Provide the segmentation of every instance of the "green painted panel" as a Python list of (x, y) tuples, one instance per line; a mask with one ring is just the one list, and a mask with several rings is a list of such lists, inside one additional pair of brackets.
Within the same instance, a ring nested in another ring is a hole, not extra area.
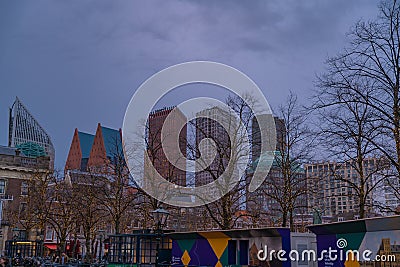
[(184, 252), (186, 249), (189, 253), (191, 249), (196, 241), (195, 239), (189, 239), (187, 240), (177, 240), (177, 242), (182, 252)]
[(347, 241), (347, 245), (346, 249), (357, 250), (358, 250), (363, 240), (366, 233), (364, 232), (360, 232), (358, 233), (340, 234), (338, 234), (336, 235), (338, 239), (343, 238)]
[(223, 266), (228, 266), (228, 246), (227, 246), (224, 251), (222, 255), (221, 256), (220, 261)]

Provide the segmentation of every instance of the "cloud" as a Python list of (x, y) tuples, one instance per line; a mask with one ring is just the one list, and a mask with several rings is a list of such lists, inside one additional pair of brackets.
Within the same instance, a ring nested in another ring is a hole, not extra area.
[[(162, 1), (89, 0), (51, 1), (46, 0), (32, 1), (0, 1), (0, 87), (2, 91), (0, 102), (0, 125), (7, 125), (6, 107), (10, 105), (15, 95), (19, 96), (52, 136), (56, 147), (57, 165), (62, 168), (74, 128), (94, 132), (97, 121), (115, 128), (120, 127), (125, 108), (135, 89), (152, 74), (168, 66), (190, 60), (212, 60), (229, 64), (243, 71), (255, 80), (264, 90), (273, 106), (281, 103), (289, 89), (296, 91), (302, 96), (306, 96), (316, 72), (320, 70), (327, 54), (335, 53), (345, 44), (344, 37), (349, 28), (359, 17), (375, 17), (377, 1), (314, 0), (306, 1), (291, 0), (279, 1)], [(7, 133), (2, 130), (0, 137), (1, 144), (6, 144)]]

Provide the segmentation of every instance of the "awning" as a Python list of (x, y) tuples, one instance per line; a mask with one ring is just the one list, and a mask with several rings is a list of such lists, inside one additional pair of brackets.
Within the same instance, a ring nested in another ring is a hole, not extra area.
[(50, 249), (51, 250), (56, 250), (57, 249), (57, 245), (55, 244), (44, 244), (46, 248)]

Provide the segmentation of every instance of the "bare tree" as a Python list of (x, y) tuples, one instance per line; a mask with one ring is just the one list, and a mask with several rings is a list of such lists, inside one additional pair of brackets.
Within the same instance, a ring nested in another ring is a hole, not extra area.
[[(398, 0), (392, 1), (382, 1), (379, 6), (379, 13), (377, 19), (368, 22), (360, 21), (356, 24), (349, 34), (350, 46), (338, 55), (327, 60), (327, 71), (319, 77), (319, 93), (323, 97), (327, 95), (336, 94), (335, 98), (331, 99), (331, 102), (322, 101), (325, 108), (342, 106), (350, 112), (356, 108), (367, 111), (364, 117), (371, 123), (370, 114), (377, 120), (373, 123), (377, 126), (372, 134), (368, 129), (361, 129), (365, 132), (358, 131), (362, 136), (358, 139), (368, 143), (368, 151), (373, 146), (383, 155), (393, 168), (397, 181), (389, 184), (393, 185), (393, 189), (397, 192), (400, 181), (400, 72), (400, 6)], [(361, 156), (359, 156), (357, 169), (361, 172)], [(364, 119), (361, 112), (357, 111), (358, 119)], [(387, 179), (393, 182), (393, 176)], [(360, 195), (366, 195), (363, 191)], [(354, 113), (353, 118), (357, 119)]]
[(23, 228), (28, 235), (30, 234), (31, 230), (37, 230), (40, 232), (44, 232), (44, 227), (49, 218), (49, 213), (52, 201), (51, 193), (49, 190), (49, 184), (55, 181), (56, 177), (53, 172), (36, 171), (22, 181), (20, 200), (20, 206), (16, 207), (11, 204), (6, 212), (15, 224)]
[(73, 202), (76, 213), (76, 217), (79, 222), (82, 229), (85, 240), (86, 254), (89, 260), (93, 259), (94, 248), (97, 231), (102, 228), (107, 220), (107, 213), (104, 208), (103, 203), (101, 203), (101, 197), (104, 193), (104, 190), (102, 186), (104, 183), (103, 179), (106, 179), (103, 174), (97, 174), (89, 172), (70, 171), (68, 174), (70, 176), (72, 189), (71, 192), (71, 199), (75, 200)]
[(280, 222), (282, 227), (286, 227), (290, 224), (291, 230), (294, 230), (294, 216), (295, 212), (302, 213), (307, 209), (307, 186), (306, 179), (302, 164), (311, 159), (312, 155), (313, 141), (313, 135), (306, 123), (308, 118), (307, 112), (299, 106), (296, 95), (291, 92), (285, 103), (278, 108), (278, 117), (276, 120), (277, 142), (274, 163), (269, 174), (261, 188), (262, 193), (270, 200), (276, 204), (270, 207), (271, 213), (277, 213), (281, 215)]
[[(226, 98), (226, 104), (230, 109), (214, 107), (204, 111), (202, 113), (216, 114), (215, 120), (208, 118), (199, 118), (189, 123), (192, 126), (195, 142), (188, 144), (189, 157), (197, 160), (201, 171), (196, 171), (195, 176), (194, 183), (196, 187), (213, 182), (215, 182), (215, 190), (220, 190), (220, 192), (228, 192), (219, 199), (211, 203), (207, 203), (202, 207), (196, 209), (198, 216), (203, 217), (203, 209), (206, 211), (211, 221), (204, 225), (205, 227), (214, 225), (221, 229), (232, 229), (239, 220), (244, 219), (250, 221), (255, 214), (251, 213), (247, 206), (250, 201), (248, 188), (251, 179), (245, 174), (240, 177), (236, 168), (236, 164), (241, 161), (250, 164), (249, 155), (247, 152), (251, 150), (250, 133), (251, 135), (251, 125), (254, 114), (252, 110), (258, 101), (248, 95), (243, 97), (234, 96)], [(203, 153), (206, 155), (201, 155), (201, 141), (205, 138), (212, 139), (215, 144), (209, 144)], [(215, 156), (211, 163), (207, 161), (207, 154), (210, 153), (211, 147), (215, 152)], [(220, 181), (218, 180), (224, 172), (227, 178)], [(234, 182), (235, 186), (230, 190), (226, 189)], [(220, 125), (221, 121), (225, 121), (225, 125)], [(203, 196), (195, 196), (200, 198)], [(251, 209), (255, 211), (258, 209)]]
[(101, 204), (108, 213), (114, 228), (116, 234), (118, 234), (126, 228), (126, 225), (131, 218), (130, 218), (128, 210), (132, 210), (136, 206), (138, 198), (137, 190), (133, 183), (127, 166), (122, 148), (121, 140), (117, 138), (114, 140), (106, 140), (113, 143), (113, 152), (110, 159), (108, 161), (104, 178), (98, 181), (102, 184), (98, 185), (103, 189), (102, 194), (97, 195)]
[(69, 179), (64, 179), (62, 180), (56, 180), (53, 184), (49, 185), (52, 197), (52, 204), (49, 211), (49, 218), (48, 222), (52, 227), (55, 231), (57, 238), (59, 242), (59, 252), (65, 252), (68, 235), (70, 235), (77, 226), (79, 220), (77, 217), (76, 205), (74, 203), (71, 198), (74, 194), (72, 186)]
[[(354, 95), (353, 91), (363, 92), (364, 99), (368, 100), (371, 94), (370, 85), (365, 78), (351, 77), (344, 77), (340, 83), (332, 86), (332, 81), (328, 76), (320, 77), (319, 86), (321, 89), (318, 100), (313, 106), (319, 111), (319, 121), (321, 137), (321, 142), (329, 154), (328, 156), (339, 161), (343, 164), (332, 164), (328, 174), (326, 175), (335, 177), (337, 184), (344, 188), (348, 189), (344, 195), (341, 191), (339, 194), (356, 200), (357, 204), (357, 211), (360, 218), (364, 218), (366, 215), (367, 207), (370, 211), (373, 205), (372, 196), (377, 187), (383, 186), (381, 182), (386, 178), (382, 173), (389, 163), (383, 159), (379, 150), (374, 143), (380, 138), (381, 132), (382, 122), (378, 113), (366, 103), (360, 102), (358, 96)], [(354, 177), (344, 173), (343, 169), (354, 170), (357, 175)]]

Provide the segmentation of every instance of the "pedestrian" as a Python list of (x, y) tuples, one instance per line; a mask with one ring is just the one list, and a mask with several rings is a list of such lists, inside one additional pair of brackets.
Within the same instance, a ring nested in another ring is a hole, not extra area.
[(6, 267), (10, 266), (9, 264), (9, 260), (8, 258), (3, 256), (3, 257), (0, 258), (0, 267)]
[(67, 264), (69, 260), (68, 256), (64, 253), (62, 253), (61, 256), (60, 262), (62, 265)]
[(56, 262), (58, 257), (55, 252), (52, 257), (52, 261), (55, 262)]

